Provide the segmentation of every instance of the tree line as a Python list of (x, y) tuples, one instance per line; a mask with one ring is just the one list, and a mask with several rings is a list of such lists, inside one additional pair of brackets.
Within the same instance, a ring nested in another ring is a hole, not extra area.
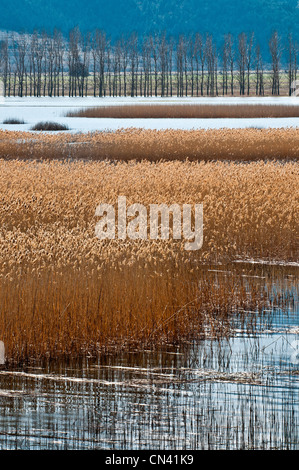
[(281, 94), (282, 76), (287, 83), (288, 94), (292, 94), (292, 83), (297, 79), (298, 65), (298, 44), (290, 33), (287, 38), (282, 38), (274, 31), (268, 42), (269, 59), (264, 60), (261, 46), (255, 39), (254, 33), (249, 34), (243, 33), (236, 37), (229, 34), (225, 35), (221, 45), (216, 45), (212, 35), (198, 33), (188, 36), (182, 35), (176, 39), (169, 37), (164, 33), (140, 37), (135, 33), (121, 37), (113, 43), (104, 31), (98, 30), (92, 33), (83, 33), (77, 28), (73, 28), (66, 39), (58, 29), (51, 34), (35, 31), (32, 35), (14, 33), (6, 34), (0, 42), (0, 72), (5, 96), (56, 96), (132, 96), (196, 96), (239, 95), (243, 96), (253, 94), (261, 96), (267, 92), (276, 96)]

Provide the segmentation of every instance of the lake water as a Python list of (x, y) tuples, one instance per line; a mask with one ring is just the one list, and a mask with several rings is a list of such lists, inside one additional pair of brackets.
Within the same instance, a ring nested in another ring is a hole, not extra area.
[[(120, 106), (143, 104), (172, 104), (176, 105), (183, 104), (221, 105), (225, 104), (238, 105), (255, 104), (263, 105), (298, 105), (299, 97), (222, 97), (179, 98), (175, 97), (171, 98), (152, 97), (148, 98), (113, 97), (97, 98), (90, 97), (86, 98), (72, 98), (64, 97), (48, 98), (42, 97), (38, 98), (30, 97), (25, 98), (11, 97), (0, 100), (0, 129), (15, 131), (30, 131), (33, 126), (41, 121), (54, 121), (68, 126), (71, 132), (113, 131), (124, 128), (155, 129), (159, 130), (168, 129), (188, 130), (193, 129), (217, 129), (226, 128), (230, 129), (259, 128), (299, 128), (299, 118), (246, 118), (236, 119), (232, 118), (222, 119), (143, 119), (83, 118), (72, 118), (66, 117), (68, 112), (90, 107), (103, 106)], [(15, 125), (3, 124), (4, 120), (12, 118), (24, 120), (24, 124)]]

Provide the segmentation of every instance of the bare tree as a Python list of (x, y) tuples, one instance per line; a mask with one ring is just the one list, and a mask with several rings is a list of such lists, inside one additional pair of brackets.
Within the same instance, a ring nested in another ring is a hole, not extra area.
[(250, 74), (252, 63), (252, 52), (254, 41), (254, 33), (251, 33), (249, 40), (247, 44), (246, 52), (246, 56), (247, 74), (247, 91), (248, 97), (250, 94)]
[(272, 87), (272, 95), (280, 95), (280, 64), (282, 51), (281, 48), (280, 39), (276, 30), (272, 35), (269, 42), (269, 47), (272, 60), (272, 71), (271, 75)]
[(167, 76), (168, 52), (169, 52), (168, 48), (168, 44), (166, 39), (166, 35), (167, 34), (163, 33), (159, 40), (158, 45), (160, 61), (161, 79), (161, 97), (165, 96), (166, 92)]
[(122, 52), (121, 57), (123, 73), (124, 94), (125, 98), (127, 95), (127, 72), (129, 57), (129, 52), (128, 54), (129, 46), (128, 41), (126, 38), (122, 37), (121, 42), (121, 48)]
[(11, 65), (9, 49), (9, 37), (7, 34), (2, 42), (1, 41), (0, 48), (0, 59), (1, 73), (3, 81), (4, 91), (4, 96), (6, 96), (10, 94), (10, 83), (11, 69)]
[[(218, 95), (220, 86), (222, 95), (234, 94), (237, 79), (240, 95), (250, 95), (253, 82), (256, 95), (263, 95), (265, 91), (265, 74), (269, 71), (263, 60), (261, 46), (255, 46), (254, 34), (240, 33), (235, 48), (232, 34), (225, 34), (219, 56), (212, 34), (207, 34), (204, 41), (199, 32), (191, 36), (181, 35), (177, 39), (167, 37), (167, 33), (154, 34), (138, 39), (136, 32), (127, 37), (122, 36), (114, 41), (109, 40), (104, 31), (96, 30), (93, 34), (81, 33), (77, 26), (70, 33), (67, 40), (58, 29), (51, 34), (35, 31), (31, 34), (15, 34), (4, 36), (0, 43), (0, 71), (4, 86), (4, 95), (33, 96), (64, 96), (68, 89), (69, 96), (87, 96), (91, 92), (96, 96), (128, 96), (154, 96), (173, 96), (174, 86), (178, 96)], [(269, 42), (271, 61), (270, 72), (272, 95), (280, 95), (281, 63), (287, 64), (288, 83), (290, 95), (292, 82), (297, 79), (298, 63), (298, 44), (290, 33), (287, 38), (284, 57), (279, 36), (274, 31)], [(219, 62), (221, 77), (219, 81)]]
[(80, 34), (78, 26), (70, 31), (69, 38), (68, 58), (69, 78), (69, 96), (77, 96), (77, 89), (79, 80), (80, 66), (79, 48)]
[(289, 91), (289, 95), (291, 96), (293, 88), (292, 87), (293, 82), (297, 79), (297, 66), (298, 46), (297, 42), (293, 39), (293, 35), (290, 33), (288, 36), (287, 44), (288, 58), (288, 73)]
[[(195, 64), (196, 82), (196, 96), (199, 96), (199, 81), (200, 69), (201, 59), (203, 52), (203, 43), (201, 35), (197, 33), (194, 40), (193, 47), (193, 55)], [(203, 70), (202, 73), (203, 75)]]
[[(47, 66), (48, 88), (48, 96), (52, 97), (53, 93), (54, 83), (54, 72), (55, 50), (55, 46), (53, 38), (54, 37), (48, 36), (47, 40), (46, 53)], [(73, 72), (77, 69), (74, 67)]]
[(261, 51), (259, 43), (256, 47), (256, 95), (264, 95), (264, 69)]
[(144, 75), (144, 83), (143, 92), (144, 96), (150, 96), (151, 90), (150, 86), (151, 72), (151, 38), (147, 38), (143, 41), (142, 48), (142, 60)]
[[(108, 86), (109, 96), (113, 95), (112, 94), (112, 53), (111, 44), (109, 40), (108, 39), (106, 46), (106, 63), (107, 79), (106, 81)], [(106, 89), (104, 92), (104, 97), (106, 94)]]
[(177, 54), (177, 96), (183, 96), (184, 94), (188, 95), (188, 64), (187, 57), (188, 47), (188, 43), (185, 37), (181, 35), (178, 42), (176, 50)]
[(13, 52), (15, 63), (15, 67), (14, 90), (14, 95), (16, 95), (16, 86), (19, 88), (17, 93), (19, 97), (23, 96), (24, 85), (26, 73), (26, 69), (25, 66), (26, 62), (27, 44), (27, 39), (25, 35), (20, 35), (17, 39), (14, 35), (12, 39), (13, 43)]
[(104, 96), (105, 84), (105, 68), (107, 43), (106, 34), (104, 31), (97, 30), (95, 34), (94, 46), (95, 48), (95, 53), (96, 69), (98, 77), (98, 80), (94, 80), (98, 82), (98, 96)]
[(33, 62), (35, 63), (36, 71), (36, 80), (34, 80), (35, 84), (35, 88), (34, 92), (35, 96), (41, 96), (42, 92), (42, 83), (43, 65), (45, 57), (45, 53), (46, 43), (44, 36), (40, 36), (37, 32), (33, 41), (32, 42), (32, 48)]
[(218, 59), (217, 56), (217, 52), (216, 47), (213, 41), (213, 37), (208, 33), (206, 37), (205, 49), (205, 53), (207, 65), (207, 95), (213, 96), (218, 93), (217, 86), (217, 70), (218, 72), (217, 63)]
[(131, 74), (131, 97), (134, 97), (137, 92), (137, 82), (138, 60), (138, 37), (136, 33), (132, 33), (132, 34), (129, 39), (129, 55)]
[(246, 66), (247, 44), (247, 34), (243, 33), (239, 35), (238, 40), (238, 56), (237, 60), (238, 66), (238, 78), (240, 90), (240, 95), (245, 95), (245, 84), (246, 86), (245, 79)]
[(154, 88), (154, 92), (155, 96), (158, 96), (158, 70), (159, 50), (159, 37), (155, 34), (153, 37), (151, 34), (150, 38), (151, 50), (153, 60), (154, 68), (154, 81), (155, 85)]
[(230, 76), (231, 94), (233, 97), (234, 93), (234, 63), (235, 59), (234, 46), (234, 40), (232, 35), (228, 34), (226, 37), (226, 41), (227, 45), (226, 46), (227, 50), (228, 60), (230, 71)]
[(121, 59), (122, 57), (121, 42), (119, 39), (116, 43), (114, 54), (114, 74), (118, 76), (115, 80), (114, 84), (115, 88), (115, 95), (117, 95), (121, 96), (122, 94), (122, 79), (121, 81), (122, 74)]
[(223, 96), (228, 94), (228, 80), (229, 60), (229, 44), (227, 36), (225, 36), (222, 48), (222, 92)]
[(174, 42), (173, 38), (170, 38), (168, 42), (168, 50), (167, 69), (167, 96), (173, 96), (173, 56)]

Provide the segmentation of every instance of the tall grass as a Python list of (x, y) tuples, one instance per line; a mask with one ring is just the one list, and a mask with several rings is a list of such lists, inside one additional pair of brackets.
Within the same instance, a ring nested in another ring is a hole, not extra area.
[(169, 119), (176, 118), (276, 118), (299, 117), (299, 105), (281, 105), (253, 104), (240, 105), (228, 104), (215, 105), (195, 104), (139, 104), (137, 105), (107, 106), (87, 108), (75, 111), (71, 111), (66, 115), (70, 117), (103, 118), (165, 118)]
[[(297, 163), (252, 163), (248, 165), (220, 162), (215, 163), (181, 162), (129, 162), (29, 162), (0, 160), (0, 326), (1, 340), (5, 341), (8, 358), (17, 361), (35, 358), (98, 353), (104, 351), (174, 342), (204, 335), (208, 329), (212, 335), (229, 333), (230, 316), (240, 308), (258, 309), (269, 301), (267, 293), (240, 275), (243, 268), (226, 268), (228, 275), (220, 275), (208, 269), (212, 265), (227, 264), (239, 259), (298, 260), (298, 246), (296, 242), (299, 174)], [(202, 250), (193, 253), (184, 251), (184, 241), (98, 240), (94, 234), (96, 205), (103, 202), (115, 204), (119, 195), (127, 195), (128, 204), (137, 202), (148, 206), (153, 203), (204, 203), (204, 242)]]
[(126, 161), (146, 159), (153, 162), (164, 160), (192, 160), (197, 161), (224, 160), (237, 161), (298, 159), (299, 151), (299, 129), (231, 129), (209, 130), (165, 130), (161, 131), (136, 129), (122, 129), (115, 132), (100, 132), (84, 134), (70, 134), (64, 133), (57, 135), (42, 133), (0, 131), (0, 157), (4, 158), (41, 159), (55, 159), (122, 160)]

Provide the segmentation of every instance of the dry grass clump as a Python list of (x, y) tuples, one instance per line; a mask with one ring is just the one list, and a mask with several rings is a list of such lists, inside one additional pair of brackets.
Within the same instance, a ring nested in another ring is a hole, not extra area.
[(3, 121), (3, 124), (8, 125), (20, 125), (25, 124), (25, 121), (21, 119), (15, 118), (8, 118)]
[[(241, 308), (256, 310), (267, 303), (268, 295), (249, 279), (239, 276), (243, 268), (226, 267), (227, 274), (210, 273), (208, 266), (246, 258), (281, 260), (296, 260), (298, 256), (296, 237), (298, 230), (297, 220), (299, 171), (297, 163), (260, 162), (243, 165), (234, 163), (174, 162), (129, 162), (32, 162), (0, 160), (0, 333), (10, 359), (18, 361), (32, 358), (57, 357), (69, 354), (94, 354), (108, 350), (174, 342), (204, 335), (207, 327), (212, 335), (228, 334), (232, 314)], [(100, 202), (116, 204), (118, 195), (125, 195), (129, 204), (140, 203), (148, 207), (151, 203), (204, 204), (204, 243), (202, 250), (191, 252), (184, 251), (184, 241), (98, 240), (93, 233), (96, 224), (95, 209)]]
[(198, 118), (202, 119), (211, 118), (274, 118), (299, 117), (299, 105), (277, 105), (255, 104), (239, 104), (235, 105), (231, 104), (212, 105), (196, 104), (140, 104), (136, 105), (109, 106), (86, 108), (76, 111), (72, 111), (67, 114), (68, 117), (105, 118), (165, 118), (169, 119), (176, 118)]
[(165, 160), (184, 160), (201, 161), (220, 160), (241, 161), (264, 160), (298, 160), (299, 150), (299, 129), (231, 129), (209, 130), (164, 130), (122, 129), (115, 132), (102, 132), (83, 134), (62, 134), (56, 135), (25, 132), (0, 131), (0, 157), (4, 158), (39, 159), (55, 159), (122, 160), (148, 160), (154, 162)]
[(36, 131), (65, 131), (69, 130), (69, 127), (66, 125), (59, 123), (47, 121), (48, 122), (40, 122), (35, 125), (31, 128), (31, 130)]

